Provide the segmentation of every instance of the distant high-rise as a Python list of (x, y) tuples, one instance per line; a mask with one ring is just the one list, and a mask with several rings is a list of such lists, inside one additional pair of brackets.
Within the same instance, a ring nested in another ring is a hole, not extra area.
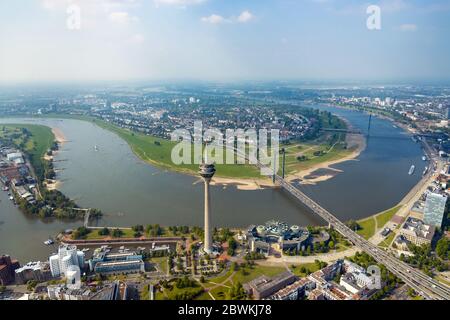
[(211, 215), (210, 208), (210, 182), (216, 171), (214, 164), (209, 164), (205, 162), (200, 165), (199, 175), (203, 178), (204, 182), (205, 195), (204, 196), (204, 250), (207, 254), (212, 253), (212, 238), (210, 222)]
[(432, 225), (437, 227), (441, 227), (444, 217), (447, 200), (446, 196), (434, 193), (427, 194), (424, 211), (424, 222), (427, 224)]
[(449, 120), (450, 120), (450, 106), (447, 106), (446, 113), (446, 119)]

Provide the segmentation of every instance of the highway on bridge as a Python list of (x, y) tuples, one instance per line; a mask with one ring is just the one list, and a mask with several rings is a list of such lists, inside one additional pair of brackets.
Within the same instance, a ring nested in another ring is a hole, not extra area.
[[(385, 266), (391, 272), (425, 298), (431, 300), (450, 300), (450, 288), (444, 284), (435, 280), (395, 257), (391, 254), (379, 248), (359, 235), (348, 227), (341, 221), (328, 211), (307, 196), (297, 188), (280, 176), (274, 173), (274, 181), (287, 191), (313, 212), (319, 216), (331, 226), (359, 248), (374, 258), (379, 263)], [(261, 169), (268, 170), (270, 169), (257, 160), (256, 166)], [(243, 155), (238, 149), (233, 149), (237, 154), (247, 159), (246, 155)], [(425, 148), (429, 149), (428, 145), (425, 141)]]
[(450, 288), (447, 286), (435, 280), (396, 258), (389, 253), (379, 248), (354, 232), (333, 215), (300, 191), (281, 177), (276, 175), (275, 180), (286, 190), (324, 220), (355, 245), (373, 257), (378, 262), (384, 265), (394, 274), (421, 295), (428, 299), (450, 300)]

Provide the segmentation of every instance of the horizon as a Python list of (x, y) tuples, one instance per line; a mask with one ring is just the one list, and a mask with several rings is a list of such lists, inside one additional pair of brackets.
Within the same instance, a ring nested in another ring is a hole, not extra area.
[[(19, 3), (3, 1), (0, 5), (0, 18), (3, 26), (0, 30), (0, 86), (42, 83), (141, 82), (269, 82), (274, 81), (328, 83), (338, 82), (385, 83), (450, 83), (450, 44), (444, 40), (450, 28), (450, 4), (443, 0), (386, 0), (366, 2), (350, 0), (255, 1), (189, 0), (25, 0)], [(378, 5), (380, 10), (380, 25), (378, 29), (370, 29), (367, 24), (370, 19), (369, 5)]]

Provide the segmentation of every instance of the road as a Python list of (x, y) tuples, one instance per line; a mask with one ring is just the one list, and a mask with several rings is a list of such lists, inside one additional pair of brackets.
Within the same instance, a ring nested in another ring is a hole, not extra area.
[[(384, 265), (390, 271), (426, 299), (435, 300), (450, 300), (450, 287), (439, 282), (424, 274), (420, 271), (399, 260), (390, 253), (380, 249), (375, 245), (360, 236), (349, 228), (332, 214), (307, 196), (298, 189), (278, 175), (274, 173), (273, 175), (275, 182), (310, 209), (311, 211), (319, 216), (328, 223), (356, 246), (371, 256), (379, 263)], [(433, 153), (425, 140), (424, 144), (432, 156), (431, 161), (435, 160)], [(257, 161), (257, 167), (267, 170), (267, 167)], [(246, 157), (239, 150), (235, 150), (240, 155)]]

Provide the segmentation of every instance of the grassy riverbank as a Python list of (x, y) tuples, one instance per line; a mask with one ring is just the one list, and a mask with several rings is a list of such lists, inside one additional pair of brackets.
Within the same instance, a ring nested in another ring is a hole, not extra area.
[[(55, 136), (50, 128), (42, 125), (26, 124), (5, 124), (0, 126), (0, 138), (5, 145), (16, 148), (24, 153), (29, 162), (29, 166), (30, 173), (35, 179), (37, 183), (28, 183), (23, 186), (29, 192), (34, 193), (35, 201), (29, 201), (21, 197), (16, 193), (14, 188), (12, 188), (15, 199), (19, 207), (24, 213), (41, 218), (47, 218), (54, 217), (62, 219), (70, 219), (83, 218), (84, 212), (79, 210), (75, 202), (68, 198), (58, 190), (51, 190), (47, 188), (46, 183), (49, 179), (54, 179), (55, 173), (51, 156), (58, 147), (55, 141)], [(97, 210), (92, 210), (91, 216), (100, 216), (101, 212)], [(36, 192), (32, 191), (31, 185), (36, 185)]]
[[(43, 179), (45, 175), (45, 170), (48, 165), (43, 158), (47, 151), (53, 147), (55, 141), (55, 137), (50, 128), (45, 126), (37, 125), (11, 124), (4, 124), (6, 125), (1, 125), (0, 138), (4, 138), (12, 135), (12, 139), (15, 146), (16, 146), (28, 155), (30, 161), (39, 179)], [(26, 133), (26, 130), (29, 134), (29, 137)]]
[[(134, 153), (142, 160), (162, 169), (189, 174), (196, 175), (198, 171), (198, 165), (194, 164), (190, 165), (175, 165), (172, 161), (171, 156), (173, 147), (178, 143), (141, 133), (132, 131), (93, 117), (81, 115), (50, 114), (38, 118), (49, 118), (72, 119), (86, 121), (93, 123), (102, 128), (114, 133), (127, 142)], [(327, 141), (326, 136), (322, 136), (318, 139), (309, 142), (295, 143), (287, 145), (287, 173), (297, 173), (304, 170), (319, 168), (321, 164), (325, 164), (331, 161), (339, 163), (339, 159), (347, 160), (354, 153), (355, 148), (346, 148), (344, 145), (345, 135), (339, 135), (338, 140), (333, 142), (333, 136)], [(263, 185), (265, 181), (271, 182), (265, 177), (261, 176), (260, 171), (252, 165), (239, 165), (216, 165), (217, 171), (216, 177), (221, 178), (235, 179), (236, 183), (246, 180), (257, 180)], [(306, 156), (301, 159), (300, 156)]]
[(383, 228), (386, 223), (391, 220), (394, 215), (398, 212), (398, 211), (403, 206), (399, 205), (395, 207), (370, 217), (358, 221), (359, 229), (357, 233), (366, 239), (371, 238), (379, 229)]

